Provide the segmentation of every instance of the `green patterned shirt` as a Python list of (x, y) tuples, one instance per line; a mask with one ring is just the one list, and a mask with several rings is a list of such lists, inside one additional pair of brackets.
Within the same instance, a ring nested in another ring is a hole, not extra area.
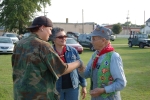
[(57, 96), (55, 90), (55, 85), (57, 78), (58, 80), (58, 75), (60, 75), (66, 70), (68, 66), (62, 61), (51, 47), (51, 45), (47, 42), (40, 39), (37, 35), (32, 33), (28, 38), (25, 38), (19, 41), (16, 45), (14, 49), (14, 52), (12, 56), (13, 77), (13, 82), (14, 86), (13, 88), (14, 96), (14, 100), (57, 100)]

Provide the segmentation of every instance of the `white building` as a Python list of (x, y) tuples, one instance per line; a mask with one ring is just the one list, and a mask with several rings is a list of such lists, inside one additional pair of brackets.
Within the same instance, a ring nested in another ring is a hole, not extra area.
[(146, 22), (146, 24), (144, 28), (140, 30), (140, 32), (146, 34), (150, 34), (150, 17)]

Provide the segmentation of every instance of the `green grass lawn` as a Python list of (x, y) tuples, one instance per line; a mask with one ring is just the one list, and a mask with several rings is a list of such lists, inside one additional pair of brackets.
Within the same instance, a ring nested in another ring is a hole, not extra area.
[(128, 44), (128, 39), (126, 38), (117, 38), (113, 41), (110, 42), (113, 44)]
[[(121, 56), (123, 60), (124, 68), (127, 80), (127, 85), (125, 89), (121, 91), (122, 100), (150, 100), (150, 59), (150, 48), (147, 48), (141, 49), (138, 47), (134, 47), (130, 48), (126, 45), (120, 45), (123, 44), (127, 44), (127, 39), (119, 39), (117, 38), (116, 40), (111, 42), (113, 44), (121, 44), (119, 45), (114, 45), (115, 51), (119, 53)], [(0, 100), (13, 100), (13, 93), (12, 86), (13, 88), (12, 79), (12, 75), (11, 58), (11, 54), (0, 54)], [(83, 60), (85, 65), (87, 64), (93, 52), (94, 51), (90, 51), (88, 48), (84, 48), (84, 52), (81, 54), (80, 55), (81, 59)], [(88, 93), (85, 100), (90, 100), (90, 96)], [(88, 83), (88, 87), (87, 88), (89, 94), (89, 85), (90, 87), (89, 79), (87, 79)]]

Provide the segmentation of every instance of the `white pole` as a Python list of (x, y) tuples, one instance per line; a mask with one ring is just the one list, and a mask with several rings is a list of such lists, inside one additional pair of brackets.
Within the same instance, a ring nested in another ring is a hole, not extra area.
[(128, 23), (129, 15), (129, 11), (128, 9), (127, 19), (126, 17), (127, 21), (127, 34), (125, 35), (128, 35), (128, 30), (129, 26)]
[(144, 26), (145, 24), (144, 28), (143, 32), (144, 31), (143, 33), (147, 33), (145, 31), (145, 25), (146, 27), (145, 22), (145, 9), (144, 12)]
[(82, 8), (82, 33), (84, 33), (84, 13)]

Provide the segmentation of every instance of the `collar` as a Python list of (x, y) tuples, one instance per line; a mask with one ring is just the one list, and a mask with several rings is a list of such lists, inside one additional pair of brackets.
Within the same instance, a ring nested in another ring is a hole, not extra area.
[[(71, 48), (68, 48), (70, 47), (66, 45), (66, 51), (71, 51)], [(55, 48), (55, 45), (53, 43), (52, 47)]]
[(35, 37), (43, 41), (45, 41), (40, 38), (39, 37), (36, 33), (31, 33), (30, 37)]

